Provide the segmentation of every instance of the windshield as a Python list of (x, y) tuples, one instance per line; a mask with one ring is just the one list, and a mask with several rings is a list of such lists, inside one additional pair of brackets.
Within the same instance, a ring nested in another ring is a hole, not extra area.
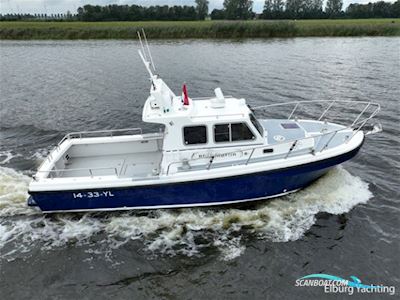
[(250, 119), (252, 123), (257, 130), (260, 134), (262, 137), (263, 135), (263, 128), (256, 118), (255, 118), (254, 114), (251, 113), (249, 116), (250, 116)]

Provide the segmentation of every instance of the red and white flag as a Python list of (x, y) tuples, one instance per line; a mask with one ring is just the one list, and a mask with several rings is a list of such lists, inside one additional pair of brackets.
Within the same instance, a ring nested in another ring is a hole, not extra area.
[(183, 84), (182, 93), (183, 105), (189, 105), (189, 100), (187, 91), (186, 84)]

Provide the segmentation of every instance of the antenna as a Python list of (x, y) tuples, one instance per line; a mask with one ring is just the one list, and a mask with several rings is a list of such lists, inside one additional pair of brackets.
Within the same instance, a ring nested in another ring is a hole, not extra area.
[(147, 48), (151, 63), (153, 70), (156, 71), (153, 59), (151, 53), (148, 43), (146, 35), (144, 30), (142, 27), (142, 31), (145, 42)]
[(146, 61), (147, 61), (146, 53), (143, 45), (141, 35), (139, 31), (137, 31), (137, 33), (140, 43), (141, 47), (142, 51), (141, 49), (142, 54)]
[(149, 62), (144, 56), (141, 50), (138, 50), (139, 55), (141, 58), (151, 78), (152, 81), (154, 76), (150, 68), (150, 64)]
[[(142, 27), (142, 35), (139, 30), (137, 33), (141, 47), (141, 51), (146, 61), (149, 61), (149, 63), (154, 71), (156, 71), (153, 59), (151, 53), (148, 43), (146, 35), (144, 30)], [(143, 38), (146, 46), (146, 51), (143, 43), (142, 38)], [(142, 36), (143, 33), (143, 37)]]
[[(141, 45), (141, 49), (138, 50), (139, 55), (143, 62), (151, 78), (152, 81), (153, 79), (154, 76), (150, 67), (151, 64), (148, 59), (146, 55), (146, 52), (144, 47), (143, 44), (141, 35), (139, 31), (137, 31), (137, 34)], [(154, 70), (154, 65), (153, 68)]]

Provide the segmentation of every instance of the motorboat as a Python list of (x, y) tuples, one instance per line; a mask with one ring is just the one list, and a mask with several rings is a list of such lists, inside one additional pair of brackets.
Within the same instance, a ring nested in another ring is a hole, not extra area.
[[(58, 143), (39, 167), (29, 185), (28, 205), (36, 206), (46, 213), (63, 212), (174, 208), (223, 205), (268, 199), (294, 192), (306, 187), (336, 166), (354, 157), (362, 146), (366, 136), (381, 131), (381, 125), (373, 121), (380, 109), (379, 103), (352, 100), (296, 101), (251, 107), (245, 99), (225, 95), (220, 88), (215, 88), (213, 97), (189, 98), (185, 84), (181, 94), (176, 95), (155, 71), (153, 59), (146, 39), (139, 34), (141, 48), (138, 52), (150, 76), (150, 94), (144, 104), (142, 118), (144, 122), (160, 125), (160, 131), (147, 133), (138, 128), (69, 133)], [(343, 114), (331, 114), (336, 107), (341, 112), (348, 108), (354, 117), (344, 121)], [(262, 117), (269, 113), (273, 118)], [(307, 118), (301, 117), (301, 111)]]

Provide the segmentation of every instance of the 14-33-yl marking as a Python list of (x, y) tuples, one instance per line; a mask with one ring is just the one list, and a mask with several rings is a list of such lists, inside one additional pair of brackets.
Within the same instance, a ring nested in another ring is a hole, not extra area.
[(88, 192), (72, 193), (74, 198), (90, 198), (107, 197), (112, 197), (114, 196), (111, 191), (102, 191), (100, 192)]

